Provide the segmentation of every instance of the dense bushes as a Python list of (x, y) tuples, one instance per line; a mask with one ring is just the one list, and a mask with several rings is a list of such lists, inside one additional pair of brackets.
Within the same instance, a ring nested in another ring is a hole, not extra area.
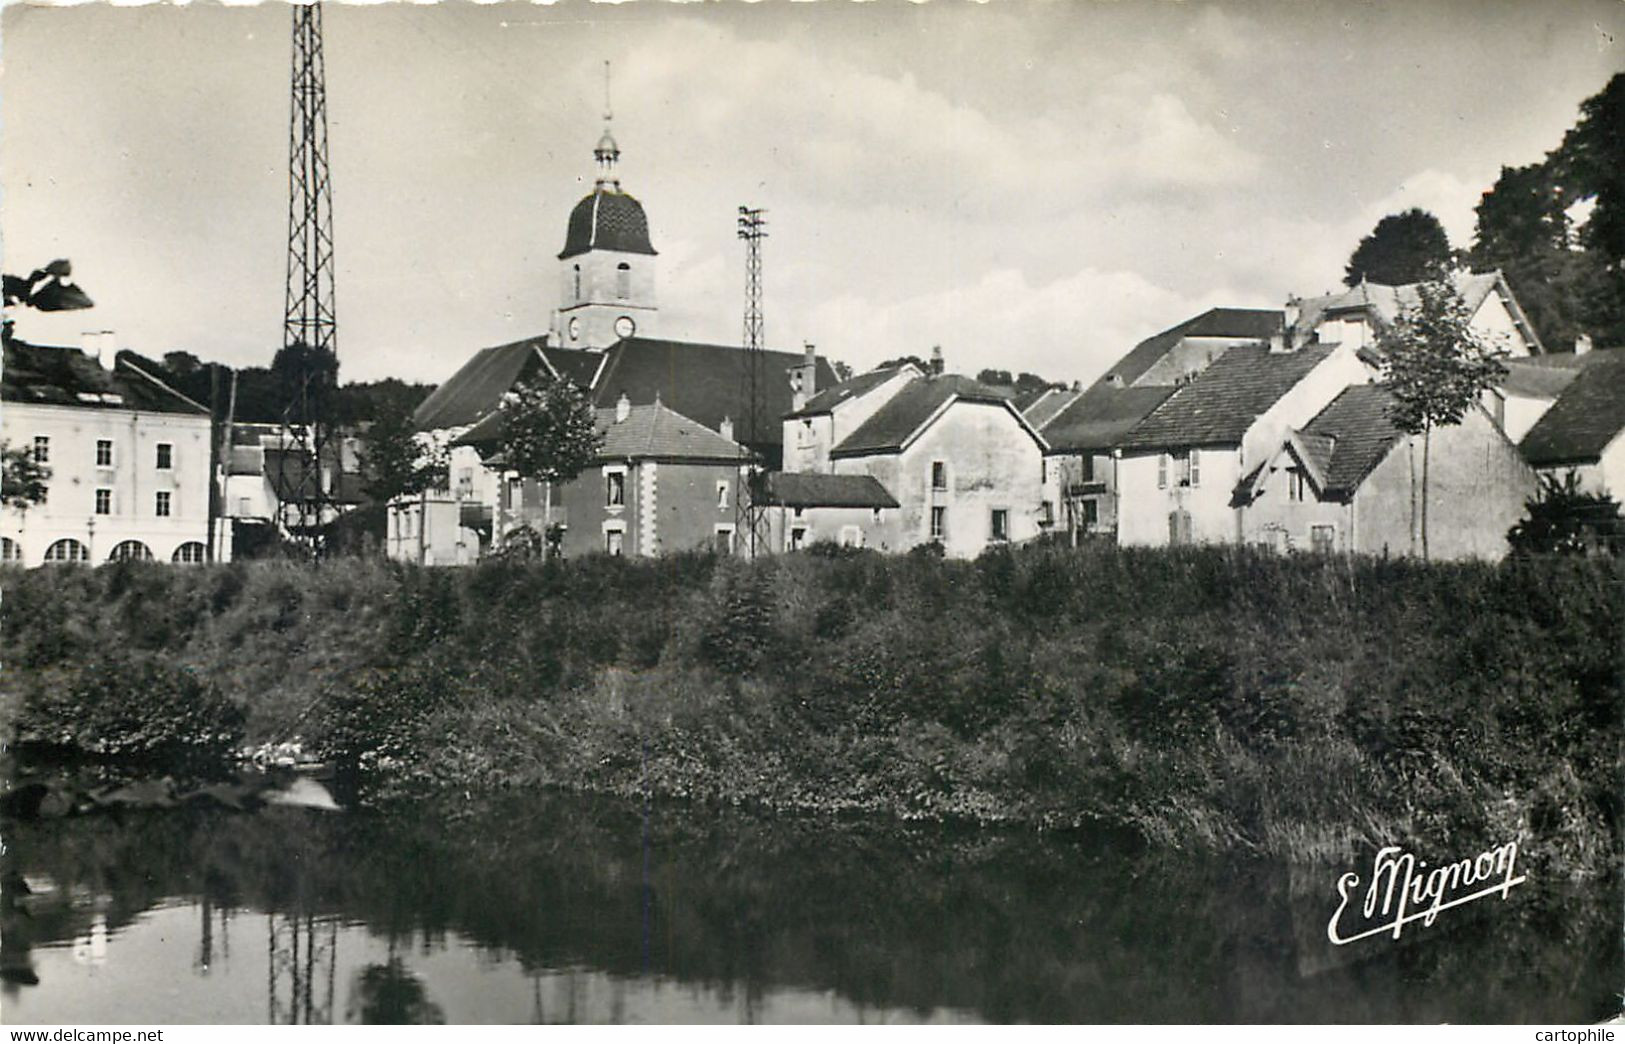
[(300, 734), (377, 785), (541, 784), (787, 807), (1013, 820), (1063, 827), (1098, 819), (1131, 826), (1156, 841), (1343, 858), (1359, 844), (1408, 842), (1434, 848), (1517, 838), (1554, 868), (1581, 874), (1605, 867), (1620, 838), (1621, 600), (1608, 560), (1537, 557), (1491, 566), (1273, 556), (1215, 549), (1136, 551), (1097, 547), (1002, 549), (969, 563), (929, 555), (801, 554), (744, 564), (697, 554), (653, 561), (494, 562), (459, 571), (340, 561), (315, 570), (277, 562), (182, 571), (148, 566), (27, 573), (8, 589), (3, 639), (26, 677), (74, 676), (85, 650), (113, 646), (156, 651), (241, 704), (255, 740)]
[(165, 771), (208, 771), (224, 763), (243, 738), (243, 715), (241, 709), (198, 680), (194, 675), (150, 654), (109, 652), (86, 663), (33, 676), (27, 684), (16, 723), (15, 740), (21, 747), (56, 751), (73, 758), (88, 758), (148, 766)]

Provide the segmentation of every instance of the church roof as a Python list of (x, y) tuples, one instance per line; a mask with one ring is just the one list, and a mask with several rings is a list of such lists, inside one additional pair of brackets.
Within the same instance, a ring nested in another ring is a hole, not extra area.
[(538, 350), (545, 344), (545, 337), (535, 337), (480, 350), (450, 378), (435, 389), (414, 412), (413, 423), (416, 430), (427, 431), (473, 424), (496, 408), (502, 397), (522, 377), (539, 364)]
[[(593, 396), (596, 406), (613, 406), (623, 392), (634, 405), (658, 401), (713, 430), (719, 430), (724, 419), (732, 420), (736, 437), (759, 447), (782, 445), (781, 418), (793, 408), (793, 391), (784, 371), (804, 363), (803, 353), (763, 350), (760, 416), (764, 427), (751, 438), (747, 432), (744, 395), (747, 353), (740, 347), (635, 337), (620, 340), (604, 351), (608, 357), (595, 382)], [(816, 382), (819, 387), (836, 384), (835, 375), (826, 358), (818, 357)]]
[(647, 218), (641, 205), (629, 194), (600, 186), (579, 201), (571, 213), (568, 221), (566, 243), (558, 258), (563, 260), (594, 250), (606, 250), (651, 255), (657, 254), (650, 241)]

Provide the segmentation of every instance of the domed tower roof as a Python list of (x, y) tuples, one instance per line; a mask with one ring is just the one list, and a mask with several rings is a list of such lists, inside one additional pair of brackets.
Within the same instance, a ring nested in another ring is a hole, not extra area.
[(597, 249), (652, 255), (657, 253), (650, 241), (647, 218), (641, 204), (628, 194), (599, 187), (576, 204), (569, 217), (565, 247), (558, 257), (562, 260)]
[(653, 255), (657, 253), (650, 242), (647, 218), (641, 205), (631, 196), (622, 191), (617, 168), (621, 152), (611, 130), (612, 115), (608, 96), (609, 62), (605, 61), (605, 128), (593, 152), (597, 173), (594, 190), (580, 201), (571, 212), (567, 228), (566, 244), (558, 259), (563, 260), (596, 249)]

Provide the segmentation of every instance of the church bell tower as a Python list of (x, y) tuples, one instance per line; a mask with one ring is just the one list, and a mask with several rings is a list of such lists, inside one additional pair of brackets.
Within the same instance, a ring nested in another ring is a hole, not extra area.
[(650, 241), (647, 218), (641, 204), (622, 189), (618, 167), (620, 151), (612, 132), (612, 113), (609, 102), (609, 62), (605, 63), (605, 128), (593, 152), (596, 170), (593, 190), (576, 204), (569, 217), (564, 250), (558, 255), (561, 266), (561, 283), (556, 325), (557, 343), (568, 348), (604, 348), (626, 337), (654, 335), (656, 320), (656, 252)]

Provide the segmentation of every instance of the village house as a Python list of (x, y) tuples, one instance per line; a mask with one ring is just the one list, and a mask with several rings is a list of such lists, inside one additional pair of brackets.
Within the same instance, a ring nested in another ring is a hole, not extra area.
[[(1361, 350), (1374, 349), (1384, 330), (1395, 322), (1405, 310), (1421, 302), (1417, 283), (1393, 286), (1364, 282), (1336, 294), (1289, 302), (1287, 317), (1293, 344), (1345, 344)], [(1545, 353), (1545, 349), (1501, 272), (1497, 270), (1486, 273), (1457, 272), (1452, 280), (1470, 317), (1469, 324), (1473, 331), (1514, 359)]]
[(1577, 371), (1552, 404), (1524, 435), (1519, 445), (1524, 458), (1539, 472), (1560, 479), (1570, 471), (1578, 476), (1581, 490), (1625, 499), (1625, 350), (1591, 352), (1591, 362)]
[(762, 501), (768, 507), (769, 549), (777, 551), (796, 551), (818, 543), (833, 543), (848, 547), (867, 547), (888, 552), (902, 547), (897, 501), (876, 478), (866, 474), (833, 474), (813, 472), (779, 472), (766, 475)]
[[(1349, 385), (1303, 427), (1289, 429), (1275, 453), (1246, 474), (1235, 493), (1243, 543), (1281, 551), (1350, 552), (1373, 554), (1420, 554), (1423, 438), (1405, 434), (1391, 420), (1392, 393), (1382, 384)], [(1497, 423), (1481, 407), (1473, 407), (1460, 424), (1434, 428), (1429, 439), (1426, 494), (1429, 555), (1436, 559), (1498, 559), (1506, 553), (1506, 531), (1523, 515), (1525, 501), (1536, 489), (1535, 475)]]
[(1116, 532), (1118, 495), (1116, 445), (1133, 428), (1174, 393), (1175, 387), (1156, 385), (1122, 387), (1098, 383), (1075, 397), (1038, 429), (1048, 445), (1044, 460), (1044, 499), (1057, 530), (1075, 540), (1079, 536)]
[(888, 550), (904, 550), (924, 543), (939, 543), (949, 556), (972, 557), (991, 545), (1029, 540), (1041, 533), (1043, 440), (1007, 398), (973, 380), (956, 374), (915, 375), (893, 387), (883, 403), (830, 447), (827, 455), (832, 475), (871, 477), (896, 502), (895, 521), (887, 519), (885, 504), (871, 518), (875, 538)]
[(211, 468), (211, 418), (208, 410), (124, 359), (115, 357), (110, 371), (96, 355), (76, 349), (33, 345), (7, 337), (0, 377), (0, 436), (7, 446), (23, 448), (50, 473), (45, 501), (22, 510), (6, 506), (0, 528), (0, 560), (25, 565), (129, 559), (190, 563), (208, 558)]
[(1232, 346), (1205, 370), (1178, 388), (1117, 441), (1117, 540), (1125, 546), (1239, 542), (1243, 537), (1242, 510), (1231, 498), (1244, 476), (1276, 452), (1285, 433), (1308, 422), (1348, 386), (1369, 382), (1373, 373), (1357, 356), (1353, 345), (1310, 345), (1294, 350), (1262, 345)]

